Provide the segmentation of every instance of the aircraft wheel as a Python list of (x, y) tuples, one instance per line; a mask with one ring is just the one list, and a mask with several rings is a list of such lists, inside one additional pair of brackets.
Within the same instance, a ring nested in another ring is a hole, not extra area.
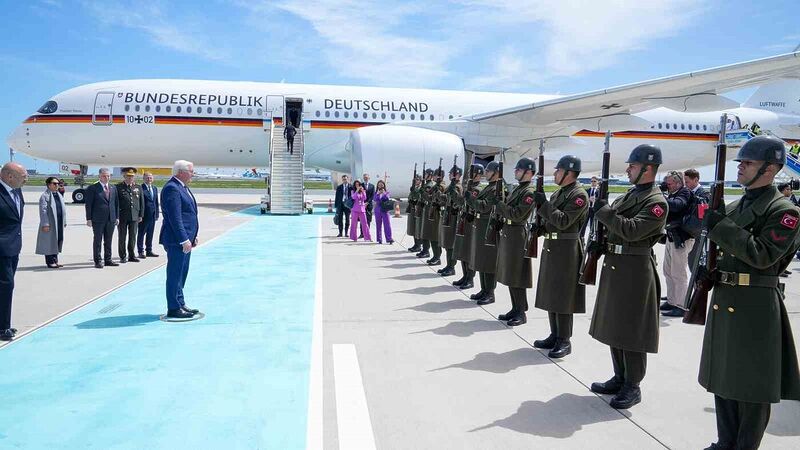
[(84, 189), (77, 189), (72, 192), (72, 197), (73, 203), (78, 203), (80, 204), (85, 202), (85, 193)]

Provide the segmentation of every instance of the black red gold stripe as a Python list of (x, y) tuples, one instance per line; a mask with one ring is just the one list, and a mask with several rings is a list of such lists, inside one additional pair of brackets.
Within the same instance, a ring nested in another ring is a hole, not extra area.
[(263, 119), (227, 118), (203, 117), (167, 116), (154, 116), (154, 123), (157, 125), (192, 125), (215, 126), (227, 126), (250, 127), (263, 127)]
[[(34, 115), (26, 119), (23, 123), (92, 123), (92, 115)], [(113, 115), (113, 123), (125, 123), (125, 115)], [(99, 115), (94, 117), (96, 122), (108, 122), (109, 116), (107, 115)]]
[[(613, 138), (645, 139), (680, 140), (713, 141), (718, 141), (718, 134), (714, 133), (676, 133), (647, 131), (626, 131), (622, 132), (613, 132)], [(575, 137), (583, 137), (604, 138), (605, 133), (583, 130), (574, 134)]]

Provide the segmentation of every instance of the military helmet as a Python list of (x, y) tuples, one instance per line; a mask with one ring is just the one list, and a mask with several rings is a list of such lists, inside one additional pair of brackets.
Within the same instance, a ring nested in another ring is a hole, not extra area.
[(761, 161), (778, 164), (785, 165), (786, 161), (786, 151), (783, 141), (773, 136), (761, 135), (752, 138), (741, 147), (734, 161), (748, 160)]
[(450, 169), (449, 174), (454, 175), (454, 174), (460, 176), (464, 173), (463, 172), (461, 168), (455, 165)]
[(443, 177), (444, 175), (444, 169), (438, 168), (434, 170), (434, 173), (436, 177)]
[(490, 171), (494, 172), (498, 172), (500, 167), (499, 163), (495, 161), (490, 161), (492, 162), (489, 162), (485, 169), (487, 173), (488, 172)]
[(562, 169), (568, 171), (581, 172), (581, 160), (577, 156), (571, 155), (565, 155), (560, 158), (555, 167), (557, 169)]
[(426, 170), (425, 168), (424, 175), (426, 177), (433, 176), (434, 172), (434, 169), (428, 168)]
[(480, 164), (476, 163), (472, 164), (471, 169), (473, 176), (476, 175), (483, 175), (484, 173), (484, 166)]
[(526, 157), (524, 157), (519, 159), (515, 167), (515, 171), (517, 169), (526, 170), (530, 170), (534, 172), (536, 171), (536, 165), (533, 159)]
[(649, 144), (641, 144), (632, 150), (628, 159), (627, 159), (626, 163), (639, 163), (647, 165), (662, 165), (662, 153), (659, 147)]

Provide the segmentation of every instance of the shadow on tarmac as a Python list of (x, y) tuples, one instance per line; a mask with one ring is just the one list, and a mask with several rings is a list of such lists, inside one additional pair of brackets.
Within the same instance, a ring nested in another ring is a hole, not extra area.
[(32, 272), (63, 271), (77, 270), (91, 268), (95, 267), (93, 262), (85, 262), (83, 263), (72, 263), (64, 264), (62, 268), (56, 269), (48, 268), (46, 265), (36, 266), (18, 267), (17, 271), (21, 271), (23, 272), (28, 271)]
[(499, 321), (491, 320), (473, 320), (464, 322), (451, 322), (444, 326), (431, 329), (408, 333), (413, 334), (431, 333), (439, 335), (447, 335), (461, 337), (469, 337), (478, 332), (495, 331), (499, 331), (508, 328)]
[(476, 355), (471, 360), (430, 370), (432, 372), (450, 369), (459, 369), (489, 372), (499, 374), (508, 373), (523, 366), (533, 366), (550, 364), (551, 360), (545, 357), (535, 349), (529, 348), (522, 348), (503, 353), (483, 352)]
[(427, 272), (423, 272), (418, 274), (409, 274), (401, 275), (393, 277), (387, 277), (382, 279), (390, 279), (408, 281), (412, 281), (424, 279), (439, 278), (443, 278), (439, 275), (434, 273)]
[[(496, 427), (501, 427), (525, 434), (563, 439), (570, 437), (587, 425), (618, 420), (624, 420), (624, 416), (608, 408), (606, 413), (599, 409), (595, 414), (591, 414), (590, 404), (598, 400), (596, 396), (582, 396), (566, 393), (553, 398), (546, 402), (536, 401), (529, 401), (523, 402), (515, 413), (508, 417), (468, 431), (474, 432)], [(585, 414), (570, 414), (575, 411), (585, 411)]]
[(415, 311), (431, 313), (442, 313), (459, 309), (468, 309), (477, 307), (476, 303), (466, 301), (462, 299), (453, 300), (444, 302), (430, 302), (410, 307), (396, 309), (395, 311), (411, 310)]
[(428, 295), (436, 293), (445, 292), (452, 292), (454, 287), (447, 285), (438, 285), (440, 286), (420, 287), (406, 290), (396, 291), (392, 292), (392, 294), (397, 293), (409, 294), (418, 295)]
[(76, 324), (75, 327), (82, 329), (98, 329), (117, 328), (146, 325), (148, 323), (160, 321), (160, 316), (153, 314), (136, 314), (138, 315), (117, 316), (98, 318)]

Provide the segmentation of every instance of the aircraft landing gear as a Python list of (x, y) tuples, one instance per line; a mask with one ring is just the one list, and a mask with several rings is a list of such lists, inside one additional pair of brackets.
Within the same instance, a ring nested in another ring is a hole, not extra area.
[(73, 203), (81, 204), (85, 202), (85, 177), (88, 172), (88, 165), (80, 165), (80, 172), (74, 176), (74, 184), (81, 186), (75, 189), (72, 193), (72, 199)]

